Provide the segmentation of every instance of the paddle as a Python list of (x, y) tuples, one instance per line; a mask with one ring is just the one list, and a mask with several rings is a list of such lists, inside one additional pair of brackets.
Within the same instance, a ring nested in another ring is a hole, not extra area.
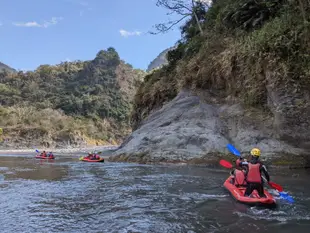
[[(292, 203), (294, 202), (293, 198), (290, 196), (285, 192), (283, 192), (283, 190), (282, 186), (273, 182), (267, 182), (270, 186), (271, 187), (277, 190), (282, 198), (287, 200), (288, 201)], [(238, 157), (240, 157), (241, 154), (233, 145), (229, 144), (227, 146), (228, 150)], [(264, 180), (264, 177), (263, 178)]]
[(282, 186), (271, 181), (269, 181), (268, 184), (273, 188), (280, 192), (283, 192), (283, 187)]
[(222, 159), (221, 161), (220, 159), (220, 163), (219, 161), (220, 165), (221, 165), (226, 168), (231, 169), (233, 167), (231, 163), (227, 161)]
[(36, 156), (40, 156), (41, 153), (40, 152), (37, 148), (35, 151), (39, 154)]
[(282, 186), (279, 185), (273, 182), (268, 182), (266, 178), (262, 176), (263, 179), (266, 184), (267, 182), (269, 186), (274, 189), (278, 191), (278, 192), (282, 192), (283, 190)]
[(227, 148), (230, 149), (228, 150), (238, 157), (242, 156), (241, 155), (241, 153), (231, 144), (227, 144)]
[(287, 192), (283, 192), (283, 189), (281, 186), (280, 190), (281, 190), (282, 188), (282, 191), (279, 191), (279, 189), (278, 189), (275, 187), (269, 184), (274, 182), (270, 182), (268, 183), (266, 179), (263, 177), (264, 181), (270, 185), (271, 187), (275, 189), (279, 192), (280, 196), (281, 197), (291, 203), (294, 203), (294, 199), (289, 195), (288, 194)]

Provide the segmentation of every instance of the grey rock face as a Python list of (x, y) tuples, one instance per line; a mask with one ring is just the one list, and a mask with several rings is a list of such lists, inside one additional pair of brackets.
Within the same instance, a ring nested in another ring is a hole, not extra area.
[(270, 116), (264, 119), (258, 114), (246, 112), (240, 104), (207, 103), (202, 101), (200, 97), (194, 95), (187, 91), (181, 91), (177, 97), (160, 109), (149, 115), (136, 131), (133, 132), (114, 154), (111, 158), (111, 160), (121, 155), (127, 155), (134, 160), (140, 156), (147, 155), (149, 160), (159, 161), (164, 160), (174, 161), (179, 160), (183, 161), (205, 157), (209, 154), (220, 153), (228, 153), (226, 147), (227, 143), (232, 143), (243, 152), (248, 153), (254, 147), (259, 147), (264, 155), (275, 155), (283, 152), (293, 154), (303, 153), (304, 150), (296, 148), (280, 139), (274, 127), (274, 118)]

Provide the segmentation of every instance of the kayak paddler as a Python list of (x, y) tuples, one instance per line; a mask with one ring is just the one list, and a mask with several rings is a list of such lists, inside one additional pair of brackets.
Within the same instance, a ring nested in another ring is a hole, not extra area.
[(240, 163), (241, 166), (246, 168), (245, 176), (246, 178), (247, 183), (247, 187), (245, 192), (245, 196), (250, 196), (254, 190), (258, 190), (257, 191), (260, 197), (265, 197), (262, 177), (261, 177), (263, 172), (268, 182), (270, 181), (270, 177), (266, 168), (263, 164), (259, 159), (261, 152), (258, 148), (253, 148), (250, 153), (251, 153), (251, 157), (249, 162), (245, 161), (241, 162)]
[(246, 168), (242, 167), (241, 163), (245, 161), (245, 162), (248, 161), (240, 156), (236, 161), (236, 168), (232, 170), (230, 174), (235, 177), (232, 179), (232, 183), (236, 186), (238, 187), (241, 186), (246, 186), (247, 184), (245, 177), (245, 169)]
[(92, 157), (91, 160), (99, 160), (100, 158), (100, 157), (97, 152), (94, 152)]
[(88, 157), (87, 155), (86, 159), (92, 159), (93, 157), (93, 153), (92, 152), (88, 152)]
[(47, 157), (46, 151), (44, 151), (39, 155), (42, 157)]

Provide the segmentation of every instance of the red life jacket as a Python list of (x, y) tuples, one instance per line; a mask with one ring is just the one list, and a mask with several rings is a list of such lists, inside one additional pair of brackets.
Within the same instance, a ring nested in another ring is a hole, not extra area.
[(245, 175), (243, 171), (239, 170), (236, 169), (235, 172), (235, 180), (234, 185), (237, 186), (245, 186), (246, 184)]
[(256, 183), (260, 183), (262, 182), (261, 177), (260, 167), (260, 163), (255, 164), (249, 163), (248, 166), (247, 181), (249, 182)]
[(241, 162), (241, 159), (237, 159), (236, 162), (236, 167), (239, 167)]

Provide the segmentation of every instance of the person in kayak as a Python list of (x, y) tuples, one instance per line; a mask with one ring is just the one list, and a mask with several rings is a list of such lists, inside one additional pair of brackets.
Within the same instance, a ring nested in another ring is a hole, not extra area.
[(50, 158), (54, 158), (54, 156), (52, 152), (49, 152), (48, 157)]
[(230, 174), (233, 176), (231, 183), (238, 187), (241, 186), (246, 187), (247, 185), (245, 174), (245, 168), (240, 164), (243, 162), (244, 162), (248, 161), (240, 156), (236, 161), (236, 168), (232, 170)]
[(241, 166), (246, 168), (245, 176), (246, 178), (247, 183), (247, 187), (244, 195), (246, 196), (250, 196), (254, 190), (258, 190), (257, 191), (260, 197), (265, 197), (263, 183), (261, 176), (263, 172), (268, 182), (270, 181), (270, 177), (266, 168), (259, 159), (261, 153), (259, 149), (254, 147), (251, 151), (251, 157), (250, 162), (244, 161), (240, 163)]
[(88, 152), (88, 156), (84, 157), (87, 159), (92, 159), (93, 157), (93, 153), (92, 152)]
[(100, 157), (96, 152), (92, 155), (94, 156), (90, 159), (93, 160), (99, 160), (100, 158)]
[(42, 157), (47, 157), (47, 155), (45, 151), (44, 151), (39, 155)]

